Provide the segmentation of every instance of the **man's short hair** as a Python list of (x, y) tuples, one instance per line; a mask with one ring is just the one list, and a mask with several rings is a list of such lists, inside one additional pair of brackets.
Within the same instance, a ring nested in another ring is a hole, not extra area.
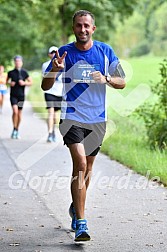
[(15, 62), (18, 58), (19, 59), (23, 61), (23, 57), (20, 55), (16, 55), (17, 56), (13, 56), (15, 57), (13, 58)]
[(74, 25), (75, 19), (77, 16), (85, 16), (90, 15), (92, 19), (92, 24), (95, 25), (95, 19), (94, 15), (90, 12), (86, 10), (78, 10), (80, 11), (76, 11), (73, 16), (72, 21)]

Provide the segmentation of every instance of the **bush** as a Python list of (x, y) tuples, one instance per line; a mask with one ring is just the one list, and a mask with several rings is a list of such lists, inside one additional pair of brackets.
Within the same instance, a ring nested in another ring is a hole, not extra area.
[(157, 99), (155, 103), (153, 104), (148, 103), (148, 102), (143, 105), (136, 110), (137, 114), (144, 119), (149, 145), (150, 145), (151, 149), (156, 149), (157, 147), (161, 150), (167, 149), (167, 60), (165, 59), (160, 65), (160, 70), (161, 80), (156, 85), (152, 86), (152, 92), (157, 95)]

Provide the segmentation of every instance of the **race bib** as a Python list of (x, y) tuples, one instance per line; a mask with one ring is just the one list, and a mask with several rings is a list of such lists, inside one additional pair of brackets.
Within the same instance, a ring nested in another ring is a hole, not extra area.
[(95, 82), (92, 76), (92, 72), (97, 71), (101, 70), (100, 69), (100, 65), (99, 64), (95, 64), (91, 65), (86, 62), (83, 62), (81, 61), (77, 63), (72, 67), (74, 67), (73, 76), (73, 82), (76, 83), (95, 83)]

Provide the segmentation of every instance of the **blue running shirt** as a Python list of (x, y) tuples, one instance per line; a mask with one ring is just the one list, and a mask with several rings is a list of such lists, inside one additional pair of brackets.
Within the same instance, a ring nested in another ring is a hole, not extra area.
[[(107, 120), (106, 101), (106, 84), (95, 83), (91, 75), (91, 72), (96, 71), (100, 71), (103, 75), (107, 76), (108, 74), (112, 75), (118, 62), (118, 59), (115, 54), (112, 48), (108, 45), (102, 42), (97, 41), (93, 41), (93, 45), (90, 49), (86, 51), (82, 51), (77, 49), (74, 42), (61, 47), (59, 50), (60, 57), (67, 50), (67, 54), (65, 58), (65, 67), (63, 71), (62, 77), (64, 85), (63, 92), (63, 99), (61, 113), (61, 119), (68, 119), (77, 121), (83, 123), (96, 123), (103, 122)], [(52, 64), (51, 62), (46, 71), (47, 72), (51, 70)]]

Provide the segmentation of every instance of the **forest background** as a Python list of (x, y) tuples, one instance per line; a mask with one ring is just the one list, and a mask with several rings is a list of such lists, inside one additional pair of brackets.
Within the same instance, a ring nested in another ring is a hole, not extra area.
[(46, 60), (48, 47), (55, 44), (59, 47), (63, 44), (73, 40), (72, 31), (72, 16), (75, 11), (79, 9), (86, 9), (93, 12), (96, 18), (96, 23), (97, 29), (94, 35), (94, 39), (100, 40), (112, 45), (117, 55), (124, 58), (144, 55), (148, 54), (152, 54), (156, 56), (163, 56), (167, 49), (167, 22), (165, 21), (167, 16), (167, 4), (165, 0), (130, 0), (100, 0), (96, 1), (84, 0), (52, 0), (47, 1), (43, 0), (15, 0), (0, 0), (0, 60), (1, 64), (8, 65), (15, 54), (22, 54), (25, 60), (25, 67), (29, 69), (36, 69), (40, 67), (42, 62)]

